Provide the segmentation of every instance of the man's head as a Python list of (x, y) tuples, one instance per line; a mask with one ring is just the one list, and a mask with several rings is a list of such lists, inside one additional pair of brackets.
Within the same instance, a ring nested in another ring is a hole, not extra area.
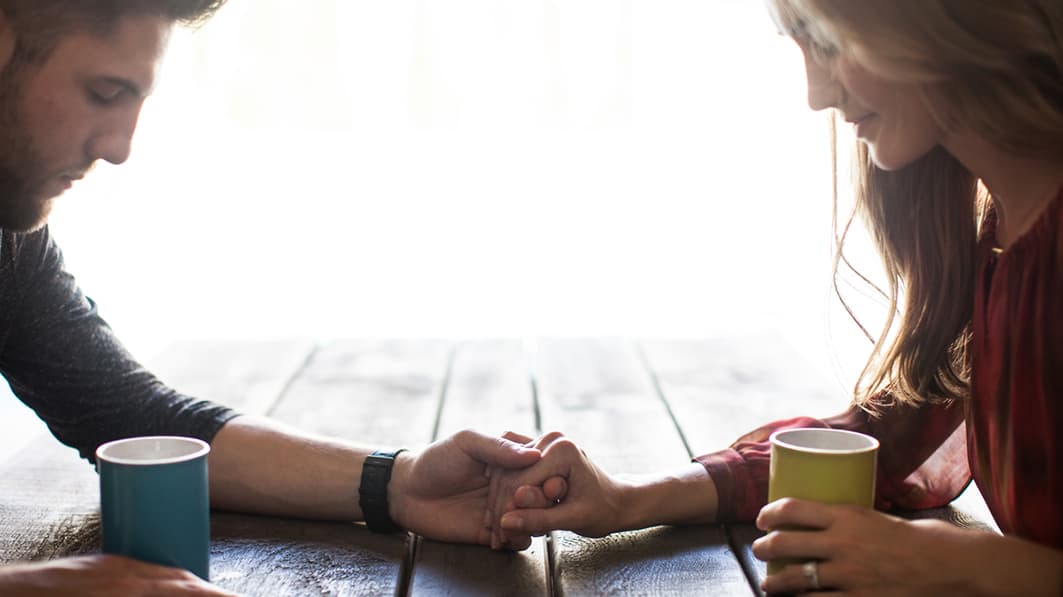
[(52, 201), (101, 158), (117, 165), (128, 158), (131, 142), (143, 101), (152, 89), (171, 29), (176, 24), (195, 24), (208, 19), (225, 0), (0, 0), (0, 228), (31, 231), (45, 223)]

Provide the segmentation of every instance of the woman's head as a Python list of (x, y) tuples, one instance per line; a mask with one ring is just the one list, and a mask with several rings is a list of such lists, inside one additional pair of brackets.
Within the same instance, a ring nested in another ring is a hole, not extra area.
[[(974, 138), (1010, 153), (1055, 156), (1063, 155), (1063, 4), (1057, 0), (768, 0), (778, 26), (797, 41), (805, 54), (809, 80), (809, 104), (814, 109), (834, 108), (845, 120), (857, 122), (855, 210), (865, 220), (881, 254), (889, 285), (889, 318), (857, 386), (856, 397), (862, 402), (883, 389), (900, 401), (952, 398), (965, 394), (968, 375), (965, 353), (973, 304), (978, 212), (984, 200), (976, 175), (955, 158), (961, 143)], [(844, 233), (837, 247), (836, 263), (844, 264)]]
[(809, 76), (809, 103), (814, 109), (834, 107), (850, 121), (872, 114), (870, 120), (859, 127), (878, 166), (894, 170), (927, 153), (935, 144), (946, 144), (957, 134), (978, 136), (1003, 149), (1020, 152), (1059, 152), (1063, 134), (1063, 4), (1055, 0), (899, 0), (885, 3), (878, 0), (768, 0), (779, 27), (794, 38), (805, 53)]

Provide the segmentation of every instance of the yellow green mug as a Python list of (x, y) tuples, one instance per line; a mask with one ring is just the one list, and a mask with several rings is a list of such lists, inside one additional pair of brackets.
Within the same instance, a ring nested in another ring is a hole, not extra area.
[[(787, 497), (817, 501), (829, 504), (851, 504), (872, 508), (874, 503), (878, 439), (864, 434), (846, 430), (818, 428), (801, 428), (777, 431), (770, 436), (771, 452), (768, 502)], [(768, 574), (774, 574), (788, 564), (799, 563), (781, 559), (768, 562)]]

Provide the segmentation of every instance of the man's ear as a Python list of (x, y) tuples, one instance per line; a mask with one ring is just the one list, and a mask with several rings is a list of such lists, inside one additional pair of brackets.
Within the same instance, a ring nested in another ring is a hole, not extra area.
[(0, 71), (3, 71), (9, 64), (13, 56), (15, 48), (17, 36), (10, 20), (1, 7), (0, 10)]

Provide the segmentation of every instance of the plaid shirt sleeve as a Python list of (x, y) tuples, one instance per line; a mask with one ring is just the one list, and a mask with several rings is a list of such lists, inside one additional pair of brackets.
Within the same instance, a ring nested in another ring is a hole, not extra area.
[(773, 422), (742, 436), (727, 449), (695, 458), (706, 468), (715, 483), (719, 498), (717, 521), (722, 522), (751, 522), (767, 501), (770, 454), (769, 435), (778, 430), (807, 427), (846, 429), (872, 435), (880, 441), (876, 495), (876, 507), (880, 509), (921, 509), (941, 506), (950, 502), (963, 491), (971, 478), (966, 453), (963, 407), (960, 403), (913, 406), (893, 405), (874, 417), (855, 405), (840, 415), (824, 419), (801, 417)]

